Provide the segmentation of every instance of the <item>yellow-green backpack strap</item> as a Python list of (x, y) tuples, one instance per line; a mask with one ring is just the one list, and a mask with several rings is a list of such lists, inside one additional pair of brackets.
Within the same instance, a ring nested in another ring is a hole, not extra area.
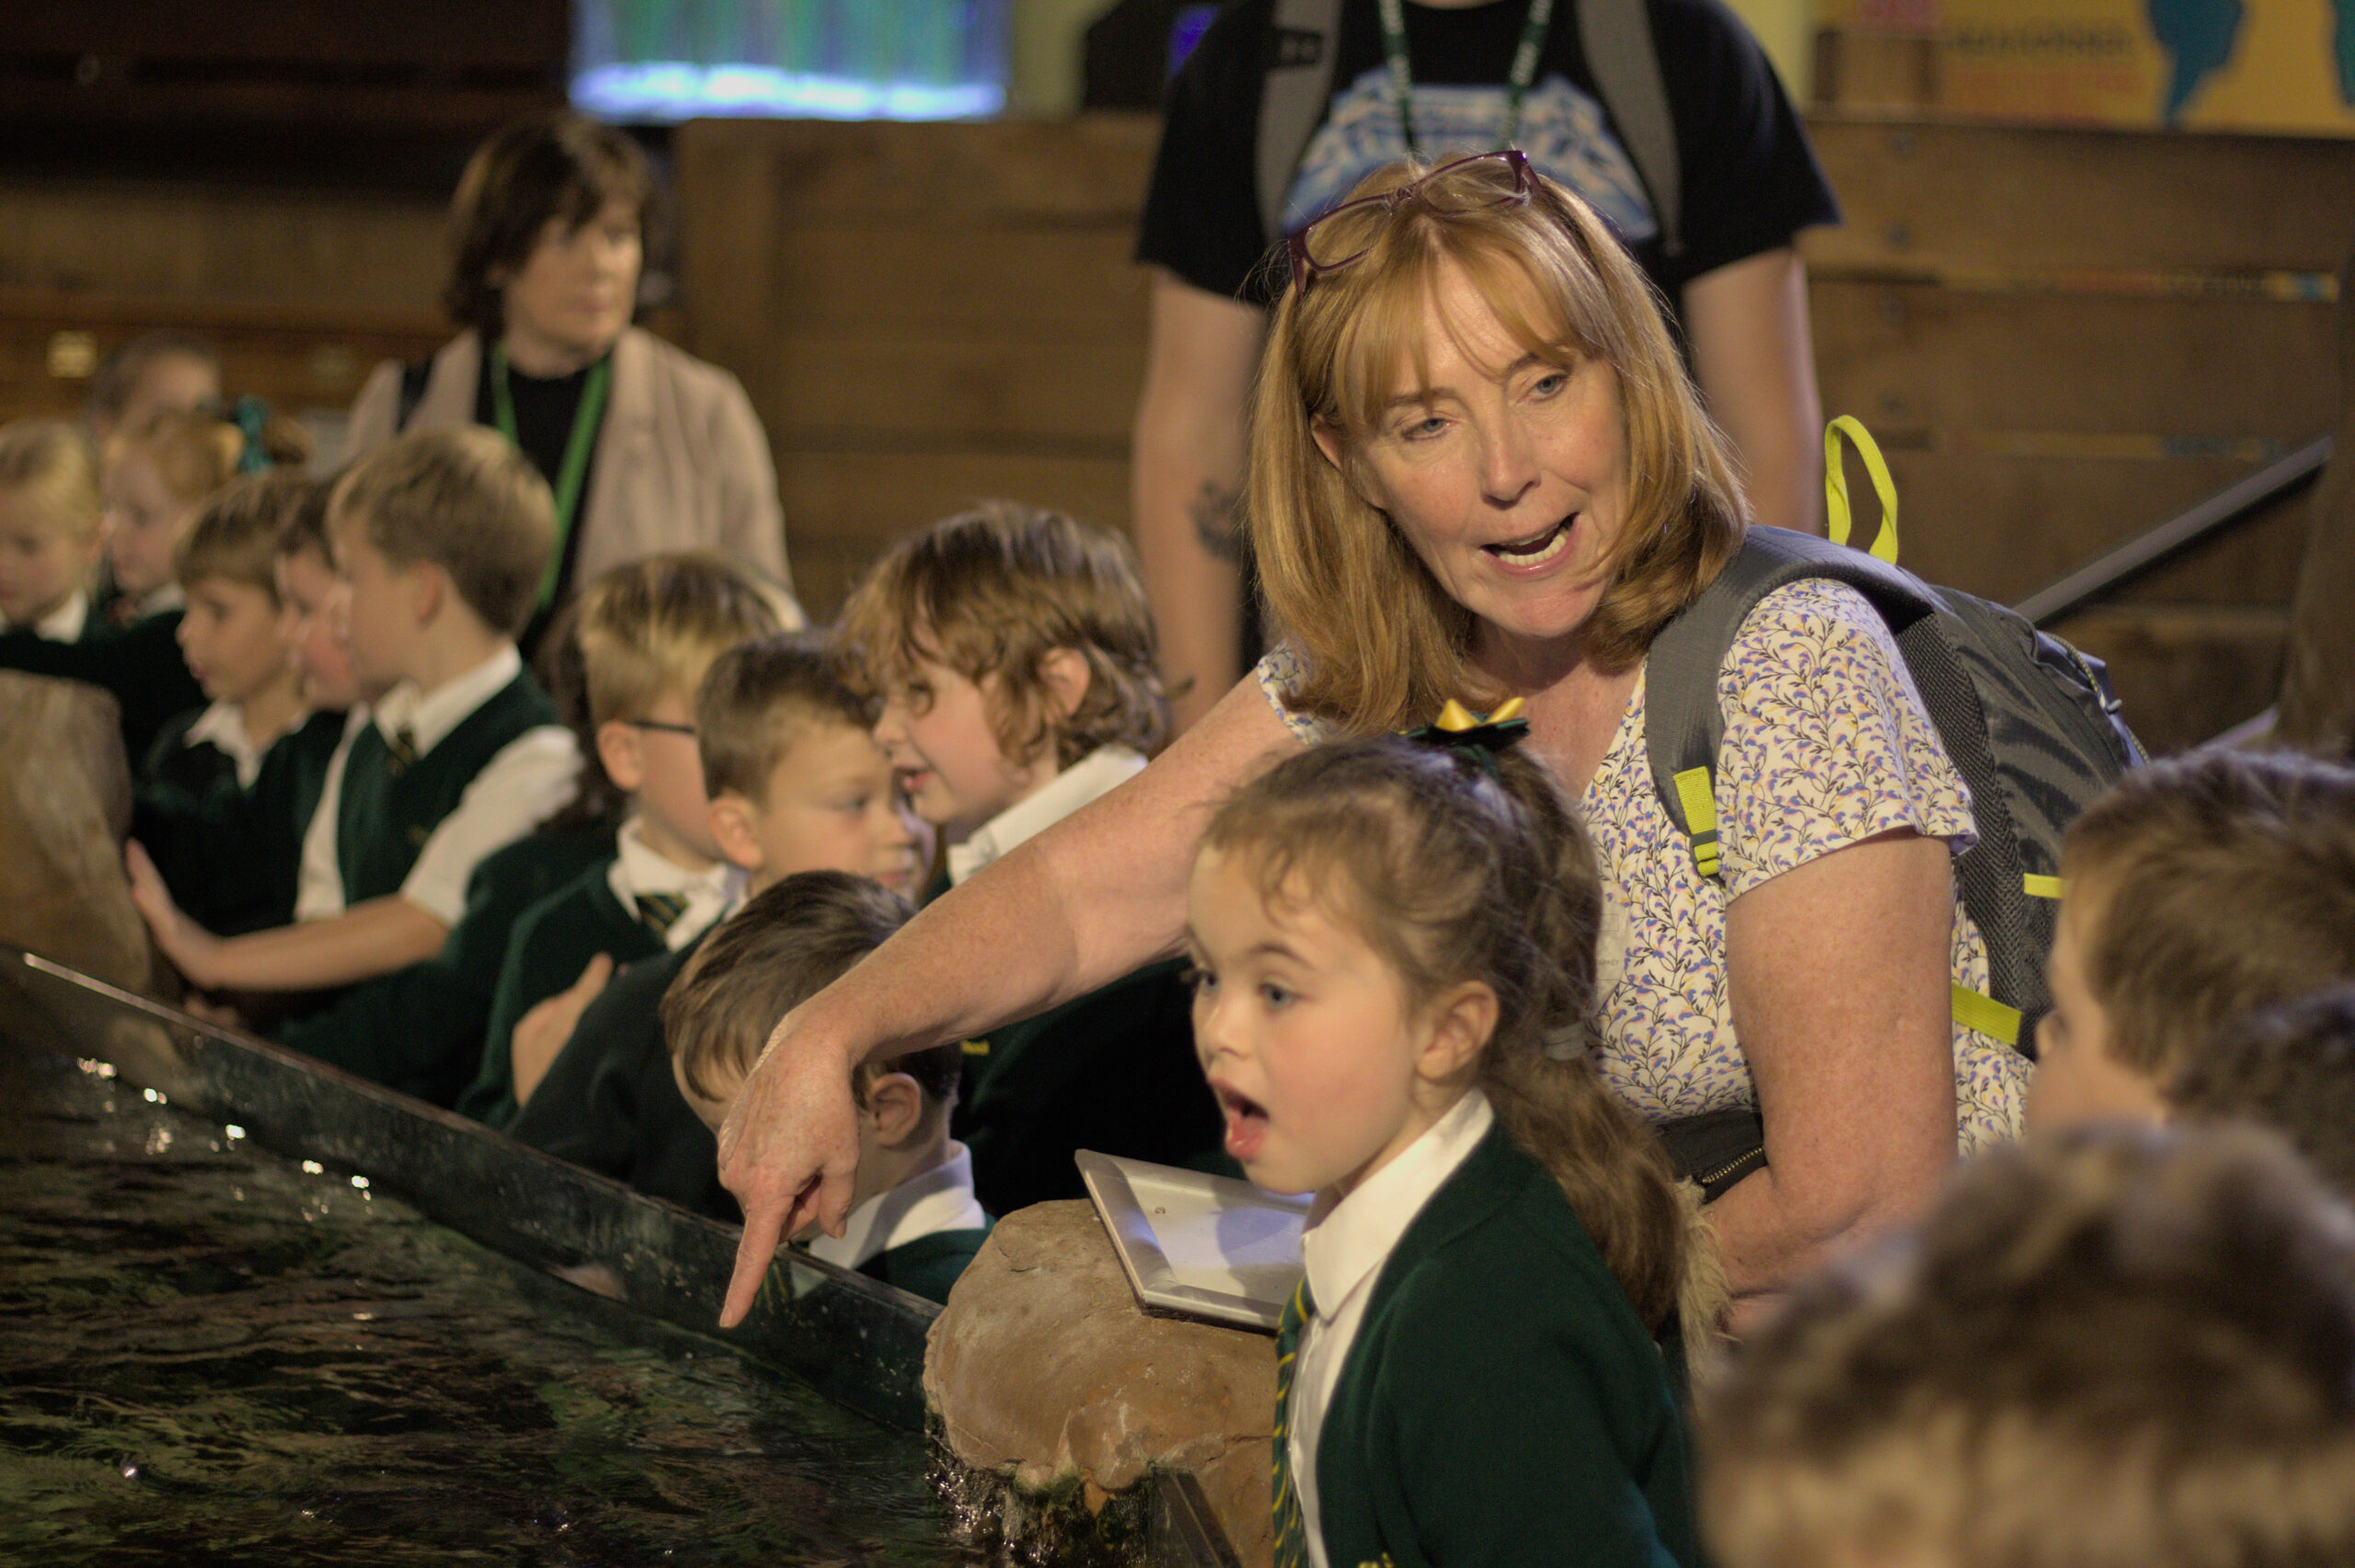
[(1957, 983), (1950, 986), (1952, 1017), (1957, 1023), (2015, 1047), (2018, 1047), (2023, 1016), (2020, 1012), (1988, 996)]
[(1852, 519), (1842, 446), (1844, 433), (1855, 445), (1871, 480), (1881, 509), (1881, 525), (1868, 553), (1881, 560), (1894, 565), (1899, 555), (1898, 506), (1895, 485), (1877, 443), (1865, 426), (1853, 416), (1841, 415), (1828, 423), (1824, 437), (1824, 466), (1828, 532), (1832, 544), (1848, 544)]
[(1719, 874), (1720, 853), (1711, 771), (1705, 766), (1679, 772), (1672, 779), (1684, 814), (1689, 841), (1700, 875), (1714, 878)]

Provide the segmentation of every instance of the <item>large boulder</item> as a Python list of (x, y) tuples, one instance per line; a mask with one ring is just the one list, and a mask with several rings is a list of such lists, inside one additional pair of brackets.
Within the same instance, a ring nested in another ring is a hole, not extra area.
[(1276, 1358), (1271, 1336), (1190, 1320), (1149, 1315), (1140, 1309), (1114, 1250), (1088, 1202), (1068, 1201), (1034, 1206), (1004, 1219), (960, 1279), (930, 1333), (924, 1385), (948, 1448), (962, 1464), (1006, 1477), (1018, 1491), (1034, 1494), (1069, 1487), (1094, 1508), (1156, 1470), (1191, 1472), (1244, 1564), (1266, 1564), (1271, 1557), (1269, 1480)]
[(152, 993), (156, 969), (146, 929), (131, 899), (121, 853), (132, 812), (131, 786), (113, 697), (94, 686), (0, 670), (0, 942), (25, 948), (125, 990)]

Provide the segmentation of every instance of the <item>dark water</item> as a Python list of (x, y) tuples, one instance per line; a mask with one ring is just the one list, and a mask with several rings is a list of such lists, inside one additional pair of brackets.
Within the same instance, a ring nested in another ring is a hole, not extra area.
[(925, 1481), (922, 1439), (888, 1431), (716, 1345), (649, 1322), (507, 1261), (339, 1173), (293, 1164), (65, 1059), (1, 1051), (0, 1245), (0, 1563), (580, 1563), (946, 1564), (974, 1560), (945, 1544), (946, 1513)]

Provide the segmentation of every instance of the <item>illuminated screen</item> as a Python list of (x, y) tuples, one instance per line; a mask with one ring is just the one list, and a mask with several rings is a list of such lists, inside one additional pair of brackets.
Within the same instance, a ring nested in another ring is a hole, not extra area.
[(921, 120), (986, 117), (1002, 111), (1005, 103), (1007, 0), (574, 0), (573, 101), (583, 112), (614, 121), (664, 122), (707, 116)]

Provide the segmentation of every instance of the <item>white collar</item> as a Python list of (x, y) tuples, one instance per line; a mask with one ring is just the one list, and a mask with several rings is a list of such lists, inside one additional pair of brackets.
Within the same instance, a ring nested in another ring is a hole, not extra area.
[(847, 1217), (844, 1236), (838, 1239), (821, 1232), (808, 1244), (810, 1254), (846, 1268), (857, 1268), (879, 1253), (936, 1232), (982, 1228), (989, 1219), (972, 1192), (971, 1153), (962, 1143), (951, 1141), (948, 1160), (858, 1205)]
[[(267, 748), (257, 748), (250, 739), (241, 707), (225, 700), (212, 703), (185, 733), (184, 744), (190, 746), (210, 743), (233, 761), (241, 787), (251, 788)], [(299, 728), (308, 715), (298, 713), (288, 727), (288, 733)]]
[(373, 722), (388, 741), (403, 727), (408, 727), (419, 756), (428, 752), (477, 708), (518, 676), (522, 670), (521, 656), (511, 642), (487, 660), (428, 692), (421, 692), (413, 681), (402, 680), (373, 705)]
[(178, 581), (171, 581), (153, 589), (137, 601), (134, 619), (142, 619), (174, 609), (185, 607), (186, 601), (185, 590)]
[(1495, 1118), (1485, 1094), (1476, 1088), (1470, 1091), (1409, 1146), (1329, 1210), (1320, 1197), (1303, 1235), (1303, 1255), (1318, 1321), (1329, 1321), (1380, 1269), (1417, 1216), (1487, 1135)]
[(1099, 748), (1063, 771), (1035, 793), (1009, 807), (946, 853), (951, 885), (958, 884), (1021, 843), (1102, 796), (1143, 770), (1147, 760), (1132, 749), (1115, 745)]
[(685, 907), (662, 935), (667, 949), (677, 951), (716, 922), (738, 894), (744, 873), (723, 861), (701, 872), (688, 871), (645, 843), (642, 817), (633, 814), (616, 832), (616, 855), (609, 869), (608, 884), (623, 910), (636, 916), (638, 894), (678, 894), (685, 896)]
[(86, 624), (89, 607), (89, 597), (86, 591), (76, 590), (49, 614), (32, 623), (30, 629), (42, 639), (63, 643), (74, 643), (80, 639)]

